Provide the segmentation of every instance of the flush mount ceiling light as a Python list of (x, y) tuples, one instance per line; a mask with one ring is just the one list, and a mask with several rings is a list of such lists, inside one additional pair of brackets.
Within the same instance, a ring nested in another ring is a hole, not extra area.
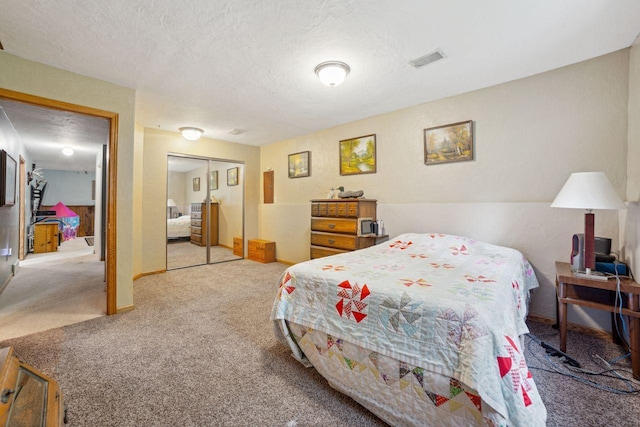
[(66, 156), (72, 156), (74, 154), (74, 150), (70, 147), (65, 147), (62, 149), (62, 153)]
[(330, 87), (334, 87), (339, 85), (343, 82), (350, 71), (350, 67), (345, 63), (337, 61), (328, 61), (320, 64), (315, 68), (315, 72), (322, 83)]
[(194, 141), (200, 138), (204, 131), (201, 129), (193, 127), (181, 127), (179, 129), (183, 137), (188, 140)]

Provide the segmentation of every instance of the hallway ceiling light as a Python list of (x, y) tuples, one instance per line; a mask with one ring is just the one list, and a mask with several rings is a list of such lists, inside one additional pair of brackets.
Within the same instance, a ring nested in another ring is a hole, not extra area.
[(181, 127), (179, 129), (183, 137), (188, 140), (194, 141), (200, 138), (204, 132), (203, 130), (198, 128), (192, 127)]
[(62, 151), (62, 153), (66, 156), (72, 156), (74, 154), (74, 150), (70, 147), (64, 147)]
[(343, 82), (350, 71), (350, 67), (345, 63), (337, 61), (328, 61), (320, 64), (315, 68), (315, 72), (322, 83), (330, 87), (334, 87), (339, 85)]

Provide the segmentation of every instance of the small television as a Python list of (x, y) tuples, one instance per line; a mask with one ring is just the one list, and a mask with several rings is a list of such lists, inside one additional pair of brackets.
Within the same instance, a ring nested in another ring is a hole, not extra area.
[(374, 234), (374, 230), (373, 225), (374, 223), (373, 218), (359, 218), (358, 221), (358, 227), (357, 232), (358, 236), (360, 236)]

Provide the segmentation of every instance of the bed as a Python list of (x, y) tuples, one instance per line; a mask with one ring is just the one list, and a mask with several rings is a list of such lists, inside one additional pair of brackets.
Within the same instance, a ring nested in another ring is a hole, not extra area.
[(191, 231), (191, 220), (190, 215), (183, 215), (177, 218), (167, 219), (167, 239), (173, 239), (186, 237), (190, 237)]
[(289, 267), (281, 276), (271, 315), (278, 337), (291, 348), (295, 358), (318, 371), (336, 389), (348, 395), (391, 425), (492, 425), (545, 426), (546, 412), (524, 357), (521, 337), (528, 331), (525, 321), (530, 290), (539, 285), (528, 261), (516, 250), (488, 244), (460, 236), (410, 233), (371, 248), (312, 260)]

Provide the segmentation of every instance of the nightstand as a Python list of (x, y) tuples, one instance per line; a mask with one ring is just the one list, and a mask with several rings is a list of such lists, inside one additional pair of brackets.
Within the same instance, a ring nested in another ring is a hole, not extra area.
[[(604, 281), (586, 278), (582, 276), (578, 277), (572, 272), (570, 264), (562, 262), (556, 262), (556, 278), (558, 309), (558, 320), (560, 332), (560, 350), (566, 353), (567, 319), (567, 304), (573, 304), (611, 312), (613, 316), (618, 315), (614, 305), (617, 284), (615, 278)], [(622, 314), (630, 317), (629, 325), (631, 362), (634, 377), (640, 380), (640, 285), (629, 279), (620, 278), (620, 289), (623, 301)], [(621, 341), (614, 329), (613, 334), (615, 342)]]

